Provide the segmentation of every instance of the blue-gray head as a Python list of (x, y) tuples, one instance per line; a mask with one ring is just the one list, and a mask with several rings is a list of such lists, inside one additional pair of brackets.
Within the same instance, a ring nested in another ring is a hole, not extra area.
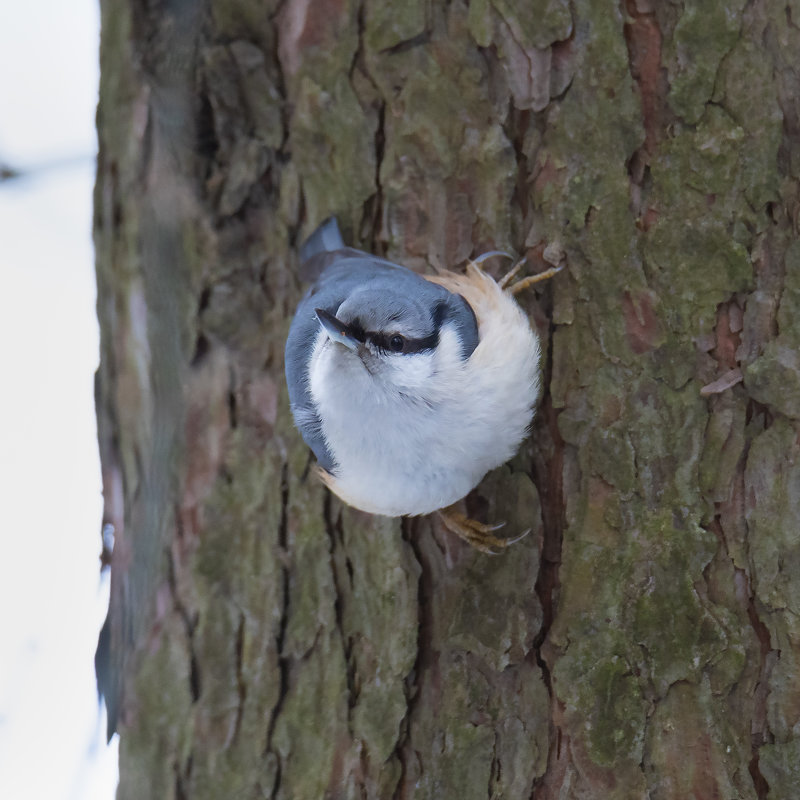
[[(406, 402), (416, 402), (429, 396), (437, 384), (431, 380), (436, 374), (469, 358), (479, 342), (475, 314), (464, 299), (406, 269), (371, 258), (369, 275), (359, 285), (351, 287), (340, 302), (315, 304), (314, 309), (319, 325), (310, 369), (315, 369), (315, 359), (325, 360), (327, 369), (345, 374), (365, 391), (374, 384), (367, 396), (379, 403), (390, 401), (392, 392)], [(347, 281), (350, 269), (357, 267), (362, 272), (362, 265), (353, 263), (345, 256), (335, 267), (342, 272), (342, 283)], [(362, 260), (360, 254), (353, 262)]]
[(429, 353), (439, 345), (443, 326), (449, 322), (458, 338), (461, 358), (468, 358), (477, 344), (477, 328), (474, 313), (462, 298), (407, 271), (405, 275), (395, 269), (388, 269), (377, 274), (365, 285), (354, 289), (333, 313), (328, 309), (319, 306), (315, 311), (323, 329), (333, 341), (362, 356), (406, 356)]

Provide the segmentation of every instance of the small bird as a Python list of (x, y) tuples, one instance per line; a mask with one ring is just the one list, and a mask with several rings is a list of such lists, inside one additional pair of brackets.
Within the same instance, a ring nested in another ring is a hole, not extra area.
[(292, 413), (303, 438), (316, 456), (323, 482), (346, 503), (361, 510), (390, 517), (439, 513), (446, 527), (483, 552), (496, 553), (519, 538), (503, 539), (492, 534), (498, 527), (472, 521), (453, 507), (492, 469), (512, 458), (527, 433), (540, 389), (540, 343), (513, 295), (516, 291), (559, 270), (554, 268), (505, 288), (512, 274), (498, 284), (472, 261), (463, 275), (448, 272), (426, 277), (382, 258), (345, 246), (335, 218), (328, 219), (312, 234), (299, 253), (304, 271), (320, 276), (299, 304), (286, 342), (285, 367)]

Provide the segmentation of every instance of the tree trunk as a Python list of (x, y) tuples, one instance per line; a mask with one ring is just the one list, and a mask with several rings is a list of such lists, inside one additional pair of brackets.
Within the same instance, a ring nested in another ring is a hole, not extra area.
[[(800, 246), (796, 238), (800, 163), (799, 6), (766, 0), (665, 4), (474, 1), (230, 0), (103, 3), (95, 234), (102, 341), (98, 409), (107, 519), (115, 528), (110, 618), (111, 686), (105, 687), (120, 733), (120, 798), (460, 798), (790, 798), (800, 785)], [(564, 252), (569, 269), (520, 299), (544, 339), (546, 389), (529, 439), (512, 462), (489, 476), (466, 501), (472, 514), (534, 533), (497, 558), (472, 550), (429, 518), (385, 519), (349, 510), (319, 484), (289, 413), (281, 352), (294, 308), (306, 286), (295, 256), (300, 240), (329, 214), (337, 214), (348, 242), (419, 269), (457, 266), (470, 256), (495, 247), (526, 255), (530, 272)]]

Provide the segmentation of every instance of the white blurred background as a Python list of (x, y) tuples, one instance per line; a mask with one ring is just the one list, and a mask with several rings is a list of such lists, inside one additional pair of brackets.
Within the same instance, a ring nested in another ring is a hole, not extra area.
[(104, 714), (97, 701), (92, 656), (108, 602), (108, 582), (99, 575), (102, 499), (94, 413), (93, 376), (99, 356), (91, 227), (91, 199), (96, 149), (94, 121), (98, 81), (99, 8), (97, 0), (41, 0), (35, 3), (5, 3), (0, 26), (0, 165), (19, 170), (19, 176), (0, 180), (0, 664), (0, 797), (4, 800), (112, 800), (117, 782), (116, 740), (106, 747)]

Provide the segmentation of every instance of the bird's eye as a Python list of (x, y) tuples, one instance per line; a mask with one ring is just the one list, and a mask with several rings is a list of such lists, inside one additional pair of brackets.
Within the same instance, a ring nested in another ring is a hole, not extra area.
[(404, 337), (398, 334), (396, 334), (391, 336), (389, 340), (389, 347), (392, 351), (396, 352), (400, 352), (403, 350), (405, 343)]

